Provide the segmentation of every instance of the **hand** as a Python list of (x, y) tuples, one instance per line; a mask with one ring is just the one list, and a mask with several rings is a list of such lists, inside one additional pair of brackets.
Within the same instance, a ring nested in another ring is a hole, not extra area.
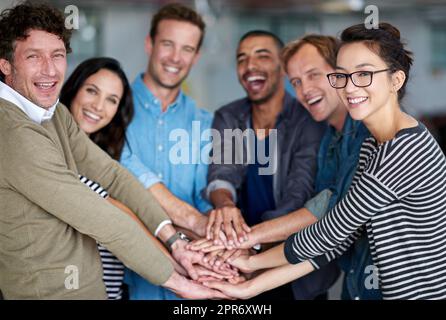
[(207, 267), (218, 273), (222, 274), (223, 275), (227, 275), (238, 276), (238, 270), (227, 263), (219, 260), (219, 256), (218, 255), (219, 251), (213, 251), (215, 252), (208, 253), (203, 259), (204, 262), (207, 263)]
[(210, 265), (215, 266), (219, 268), (223, 267), (229, 259), (234, 260), (240, 256), (244, 253), (244, 250), (236, 249), (229, 250), (223, 249), (217, 251), (213, 251), (205, 255), (204, 260), (205, 262), (209, 262)]
[(240, 244), (248, 239), (247, 233), (251, 231), (251, 230), (245, 222), (239, 209), (232, 205), (228, 205), (212, 210), (209, 214), (209, 218), (206, 233), (207, 240), (213, 239), (216, 244), (221, 244), (220, 235), (220, 231), (223, 230), (227, 240), (225, 245), (228, 249), (232, 249), (235, 246), (240, 246)]
[(204, 256), (203, 261), (211, 266), (222, 268), (227, 260), (231, 258), (233, 260), (243, 254), (247, 252), (247, 250), (232, 249), (227, 251), (223, 245), (215, 245), (212, 240), (203, 239), (199, 239), (189, 243), (186, 248), (193, 251), (200, 251), (207, 254)]
[[(198, 277), (197, 281), (201, 282), (200, 278), (201, 279), (206, 278), (211, 278), (215, 280), (229, 280), (236, 277), (236, 276), (232, 274), (228, 274), (224, 275), (225, 274), (215, 272), (209, 269), (202, 266), (197, 265), (195, 268), (197, 272), (198, 276)], [(237, 278), (239, 277), (238, 275)]]
[(241, 251), (237, 257), (229, 258), (228, 263), (232, 266), (240, 270), (241, 272), (246, 273), (251, 273), (257, 270), (254, 265), (253, 267), (251, 261), (250, 257), (251, 257), (249, 250), (239, 250)]
[(188, 299), (230, 299), (232, 298), (224, 294), (219, 291), (209, 288), (195, 281), (189, 280), (182, 276), (174, 272), (171, 276), (162, 286), (172, 290), (176, 294), (181, 297)]
[(206, 253), (220, 250), (225, 249), (225, 246), (221, 244), (215, 244), (213, 240), (209, 240), (206, 238), (202, 238), (204, 239), (199, 239), (189, 242), (186, 247), (189, 250), (196, 251), (200, 251)]
[(200, 264), (206, 266), (203, 260), (204, 254), (200, 252), (188, 250), (186, 248), (187, 242), (183, 240), (179, 239), (173, 243), (172, 248), (172, 255), (177, 262), (187, 271), (190, 277), (194, 280), (198, 280), (198, 272), (193, 264)]
[(209, 261), (204, 260), (204, 255), (202, 252), (192, 251), (187, 249), (187, 242), (181, 240), (177, 240), (172, 246), (172, 255), (175, 259), (188, 273), (190, 277), (194, 280), (198, 280), (200, 269), (202, 273), (203, 271), (199, 267), (200, 265), (215, 272), (215, 273), (223, 275), (225, 277), (232, 277), (238, 275), (238, 271), (233, 269), (229, 264), (225, 264), (218, 266), (209, 265)]
[(250, 286), (250, 282), (248, 281), (238, 283), (234, 284), (226, 282), (220, 281), (204, 281), (203, 285), (210, 288), (218, 290), (224, 295), (239, 299), (248, 299), (255, 295), (251, 293)]

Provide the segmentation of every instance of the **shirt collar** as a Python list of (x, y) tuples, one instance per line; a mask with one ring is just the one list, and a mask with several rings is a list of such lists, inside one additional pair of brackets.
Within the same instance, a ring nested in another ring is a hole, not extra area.
[(45, 121), (51, 120), (54, 114), (57, 105), (59, 100), (51, 107), (48, 110), (38, 106), (4, 83), (0, 81), (0, 97), (10, 102), (15, 105), (20, 109), (33, 121), (39, 124)]
[[(143, 81), (144, 73), (140, 73), (136, 78), (133, 85), (134, 92), (142, 98), (144, 108), (148, 110), (151, 106), (155, 106), (161, 108), (159, 99), (153, 94)], [(173, 109), (179, 105), (183, 101), (184, 95), (183, 91), (180, 90), (178, 95), (174, 102), (168, 106), (167, 110)]]

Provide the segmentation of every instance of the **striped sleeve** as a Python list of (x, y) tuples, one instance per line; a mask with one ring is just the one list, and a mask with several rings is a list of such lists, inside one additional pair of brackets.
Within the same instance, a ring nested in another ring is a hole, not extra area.
[(395, 194), (375, 177), (365, 171), (351, 188), (348, 193), (325, 217), (314, 224), (292, 235), (286, 240), (285, 247), (285, 255), (288, 261), (293, 264), (318, 257), (320, 257), (312, 261), (313, 265), (317, 268), (315, 263), (327, 260), (331, 261), (337, 256), (343, 253), (357, 237), (355, 233), (362, 226), (373, 216), (383, 208), (395, 200)]
[(80, 175), (79, 176), (80, 181), (90, 188), (92, 190), (98, 194), (103, 198), (106, 199), (108, 198), (108, 193), (105, 189), (101, 187), (101, 185), (91, 180), (84, 176)]

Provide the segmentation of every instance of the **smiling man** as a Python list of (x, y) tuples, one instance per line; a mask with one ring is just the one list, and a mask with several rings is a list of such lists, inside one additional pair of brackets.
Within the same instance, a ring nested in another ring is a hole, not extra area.
[(97, 241), (111, 251), (125, 264), (153, 283), (164, 286), (186, 297), (201, 299), (222, 296), (178, 274), (167, 256), (160, 250), (135, 221), (84, 185), (78, 178), (79, 171), (103, 185), (114, 197), (128, 206), (152, 233), (171, 245), (172, 255), (191, 271), (192, 254), (184, 250), (185, 242), (174, 237), (175, 229), (167, 223), (169, 219), (157, 202), (132, 175), (92, 142), (78, 127), (66, 107), (59, 103), (58, 99), (67, 66), (66, 56), (70, 49), (70, 31), (64, 28), (64, 15), (52, 7), (26, 2), (0, 13), (0, 71), (2, 78), (0, 85), (0, 174), (0, 287), (5, 299), (106, 299), (106, 292), (102, 277), (102, 267), (97, 246)]
[[(199, 57), (205, 30), (205, 24), (200, 15), (188, 7), (178, 4), (168, 4), (160, 9), (152, 18), (150, 32), (146, 38), (145, 47), (149, 60), (146, 71), (137, 76), (132, 86), (135, 110), (133, 119), (126, 131), (127, 140), (120, 162), (133, 173), (150, 193), (154, 195), (172, 219), (174, 224), (195, 232), (200, 236), (204, 236), (207, 218), (200, 213), (211, 209), (210, 205), (199, 193), (206, 186), (207, 164), (193, 162), (191, 158), (200, 157), (206, 143), (194, 138), (187, 142), (189, 149), (196, 154), (190, 155), (188, 163), (176, 163), (176, 159), (172, 159), (170, 150), (178, 143), (169, 137), (176, 131), (186, 132), (192, 137), (198, 136), (193, 133), (194, 123), (199, 123), (201, 130), (198, 135), (199, 138), (203, 131), (210, 128), (212, 119), (211, 114), (196, 107), (195, 102), (181, 91), (181, 86)], [(160, 287), (154, 286), (134, 272), (127, 270), (125, 280), (128, 284), (130, 299), (176, 299), (172, 293)]]
[[(219, 131), (222, 138), (221, 143), (214, 139), (213, 151), (214, 163), (210, 163), (206, 193), (215, 208), (211, 213), (208, 226), (208, 237), (218, 239), (219, 230), (224, 231), (228, 239), (227, 246), (239, 246), (249, 235), (249, 227), (264, 221), (279, 217), (299, 208), (313, 195), (313, 189), (319, 143), (325, 126), (314, 121), (306, 110), (290, 95), (285, 91), (285, 73), (281, 65), (280, 53), (284, 43), (276, 36), (268, 31), (256, 30), (247, 33), (241, 37), (236, 54), (238, 79), (248, 97), (233, 102), (219, 109), (214, 116), (213, 128)], [(266, 293), (262, 298), (281, 299), (293, 299), (293, 291), (295, 299), (312, 299), (325, 291), (336, 277), (337, 273), (323, 271), (292, 283), (292, 289), (287, 285), (273, 292)], [(247, 147), (250, 143), (233, 144), (232, 136), (229, 140), (223, 132), (228, 129), (244, 131), (251, 128), (255, 132), (253, 140), (257, 150)], [(242, 163), (223, 161), (219, 164), (217, 158), (226, 159), (226, 152), (233, 150), (232, 154), (240, 152), (247, 155)], [(269, 165), (262, 159), (264, 155), (276, 162), (276, 171), (263, 175), (260, 170)], [(315, 218), (310, 214), (304, 213), (302, 219), (311, 222)]]

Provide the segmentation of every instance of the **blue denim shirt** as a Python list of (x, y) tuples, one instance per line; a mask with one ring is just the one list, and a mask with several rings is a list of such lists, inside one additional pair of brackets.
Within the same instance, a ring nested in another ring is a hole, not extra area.
[[(123, 149), (120, 161), (147, 189), (156, 183), (161, 182), (177, 197), (193, 206), (202, 212), (206, 212), (212, 208), (208, 201), (201, 196), (201, 190), (205, 188), (207, 184), (208, 160), (211, 142), (200, 138), (204, 130), (210, 129), (212, 121), (212, 115), (208, 112), (197, 108), (193, 100), (180, 92), (175, 102), (168, 106), (166, 111), (162, 112), (161, 103), (149, 90), (143, 81), (143, 74), (140, 74), (135, 80), (132, 85), (135, 112), (134, 117), (126, 132), (127, 142)], [(129, 286), (130, 299), (176, 299), (175, 295), (161, 287), (153, 286), (133, 271), (126, 269), (125, 281)]]
[[(329, 200), (327, 212), (335, 206), (345, 195), (349, 188), (357, 166), (360, 149), (363, 142), (370, 134), (366, 127), (360, 121), (355, 121), (347, 114), (342, 133), (337, 132), (334, 128), (330, 126), (322, 139), (318, 156), (318, 169), (315, 188), (317, 193), (323, 190), (328, 189), (333, 192)], [(357, 299), (382, 299), (380, 290), (365, 288), (365, 280), (370, 275), (364, 273), (365, 268), (373, 263), (366, 234), (365, 234), (337, 261), (345, 273), (342, 296), (342, 299), (350, 300)]]

